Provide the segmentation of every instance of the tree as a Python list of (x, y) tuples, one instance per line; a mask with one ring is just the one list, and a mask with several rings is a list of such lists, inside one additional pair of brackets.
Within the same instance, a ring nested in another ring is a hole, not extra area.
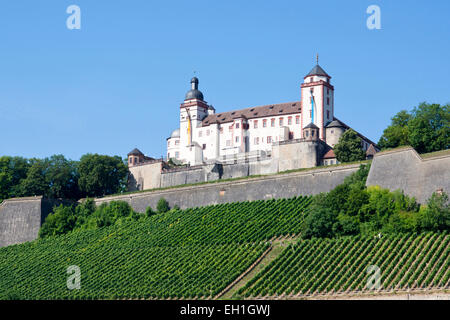
[(157, 212), (160, 213), (164, 213), (169, 211), (170, 210), (168, 202), (163, 198), (160, 198), (157, 204)]
[(402, 110), (395, 115), (391, 120), (391, 125), (383, 131), (383, 134), (380, 139), (378, 143), (379, 147), (383, 149), (389, 148), (393, 148), (404, 145), (410, 145), (409, 138), (408, 123), (412, 117), (406, 110)]
[(427, 231), (443, 231), (445, 230), (450, 231), (450, 208), (448, 195), (445, 192), (441, 194), (433, 193), (431, 197), (428, 201), (425, 209), (421, 211), (421, 214), (419, 218), (419, 223), (422, 230)]
[(62, 155), (53, 155), (48, 161), (48, 167), (47, 171), (45, 175), (45, 179), (49, 187), (48, 194), (47, 192), (46, 197), (53, 198), (79, 199), (78, 178), (78, 174), (76, 168), (76, 162), (68, 160)]
[(116, 193), (125, 190), (126, 186), (127, 168), (119, 156), (112, 157), (104, 155), (92, 154), (87, 154), (82, 156), (78, 165), (79, 178), (78, 182), (80, 190), (88, 196), (95, 197)]
[(337, 216), (333, 213), (331, 209), (327, 208), (328, 207), (317, 206), (309, 212), (305, 220), (303, 227), (302, 234), (304, 238), (321, 237), (319, 238), (331, 237), (334, 235), (333, 230), (334, 226), (337, 222)]
[(393, 117), (390, 125), (384, 131), (380, 139), (378, 144), (382, 149), (391, 148), (395, 148), (404, 145), (411, 145), (417, 152), (422, 153), (430, 152), (448, 149), (450, 145), (450, 115), (449, 108), (450, 104), (444, 105), (422, 103), (416, 107), (409, 113), (403, 109)]
[(21, 181), (26, 178), (28, 170), (30, 165), (27, 159), (20, 157), (14, 157), (4, 156), (0, 158), (0, 200), (19, 196), (20, 194), (19, 185)]
[(23, 196), (43, 196), (47, 194), (49, 190), (49, 185), (46, 180), (46, 176), (49, 166), (48, 159), (40, 160), (42, 159), (30, 159), (31, 166), (28, 170), (26, 178), (21, 180), (20, 184), (18, 187), (18, 195)]
[(358, 135), (353, 129), (349, 129), (343, 134), (339, 140), (339, 142), (335, 145), (334, 152), (338, 161), (342, 163), (347, 162), (356, 161), (360, 161), (365, 159), (365, 153), (362, 147), (362, 140)]
[(411, 144), (417, 152), (422, 153), (430, 152), (448, 149), (450, 146), (450, 104), (442, 106), (438, 104), (430, 104), (422, 103), (412, 111), (413, 117), (408, 124), (410, 133), (409, 138)]
[(63, 234), (67, 233), (73, 230), (75, 226), (76, 222), (76, 217), (74, 214), (74, 210), (72, 206), (67, 206), (61, 205), (53, 209), (53, 213), (47, 216), (44, 223), (39, 231), (39, 237), (41, 238)]

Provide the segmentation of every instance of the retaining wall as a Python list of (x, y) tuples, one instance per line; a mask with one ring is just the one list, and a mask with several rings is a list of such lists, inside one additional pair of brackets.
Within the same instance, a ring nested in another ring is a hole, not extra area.
[(311, 195), (329, 191), (338, 185), (342, 183), (345, 177), (359, 169), (359, 164), (353, 164), (351, 165), (346, 165), (282, 174), (224, 182), (210, 183), (201, 185), (146, 192), (96, 199), (97, 205), (115, 200), (120, 200), (127, 201), (137, 212), (145, 212), (146, 207), (151, 206), (154, 210), (159, 199), (163, 197), (168, 201), (170, 206), (176, 205), (182, 208), (198, 207), (215, 204), (242, 201), (248, 201), (275, 198), (287, 198), (300, 195)]
[(379, 185), (380, 187), (390, 189), (391, 191), (399, 189), (403, 190), (409, 196), (415, 197), (418, 202), (425, 203), (431, 197), (432, 193), (440, 189), (449, 194), (450, 192), (450, 154), (446, 154), (423, 159), (413, 148), (404, 148), (400, 149), (377, 153), (374, 157), (367, 181), (367, 185)]

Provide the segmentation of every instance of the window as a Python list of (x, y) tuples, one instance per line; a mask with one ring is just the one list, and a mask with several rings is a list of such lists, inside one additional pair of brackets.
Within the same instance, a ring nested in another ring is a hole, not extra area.
[(129, 163), (132, 164), (132, 159), (134, 158), (130, 157), (129, 159)]
[(169, 140), (167, 144), (168, 146), (169, 148), (170, 146), (170, 142)]
[(315, 137), (314, 136), (315, 131), (313, 129), (311, 132), (311, 137)]
[(335, 133), (334, 132), (333, 128), (331, 131), (331, 134)]
[(202, 137), (202, 131), (199, 131), (199, 137)]
[(271, 127), (275, 127), (275, 119), (271, 119)]
[(292, 125), (292, 117), (288, 117), (288, 125)]
[(226, 142), (226, 146), (231, 146), (231, 140), (227, 140)]
[(296, 116), (296, 124), (300, 124), (300, 116)]
[(267, 127), (267, 119), (264, 119), (263, 122), (263, 126), (264, 128)]
[(179, 158), (179, 152), (177, 152), (179, 151), (175, 152), (175, 158)]
[(294, 133), (290, 131), (289, 134), (289, 140), (292, 140), (294, 136)]
[(283, 126), (283, 118), (281, 118), (283, 117), (279, 118), (279, 125), (282, 126)]
[(238, 123), (236, 123), (236, 129), (239, 129), (240, 128), (240, 124)]
[(258, 128), (258, 121), (256, 120), (254, 120), (254, 128)]
[(137, 162), (137, 158), (135, 156), (134, 158), (134, 164), (138, 163)]
[(206, 148), (206, 144), (203, 144), (202, 147), (203, 150), (207, 149)]
[(330, 99), (331, 98), (327, 97), (327, 105), (331, 104), (330, 103)]
[(331, 118), (330, 117), (330, 112), (331, 111), (327, 110), (327, 119)]
[(254, 140), (254, 144), (257, 145), (259, 144), (259, 137), (255, 137)]
[(269, 136), (267, 138), (267, 143), (272, 143), (272, 138), (273, 137)]
[(309, 136), (309, 132), (307, 131), (305, 131), (305, 137), (308, 137)]
[(312, 76), (310, 79), (310, 82), (313, 82), (314, 80), (314, 78)]
[(331, 93), (330, 92), (329, 88), (327, 88), (327, 94)]
[(235, 142), (238, 143), (239, 143), (239, 136), (236, 136), (235, 138)]
[(208, 137), (210, 134), (210, 129), (207, 129), (206, 134)]

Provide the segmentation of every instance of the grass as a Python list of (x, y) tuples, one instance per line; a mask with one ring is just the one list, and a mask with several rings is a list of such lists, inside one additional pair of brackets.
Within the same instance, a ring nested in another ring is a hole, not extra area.
[(433, 152), (421, 154), (421, 157), (425, 159), (428, 158), (441, 156), (445, 156), (450, 155), (450, 149), (446, 149), (448, 150), (444, 150)]

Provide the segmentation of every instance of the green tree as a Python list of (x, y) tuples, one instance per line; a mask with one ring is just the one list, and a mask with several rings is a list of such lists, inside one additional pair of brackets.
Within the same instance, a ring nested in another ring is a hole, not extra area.
[(21, 196), (44, 196), (48, 194), (49, 189), (49, 185), (46, 179), (46, 175), (49, 167), (48, 159), (40, 160), (42, 159), (31, 159), (30, 162), (31, 166), (28, 170), (26, 178), (21, 180), (20, 184), (18, 187), (19, 192), (17, 193)]
[(48, 161), (48, 168), (45, 174), (45, 179), (49, 187), (46, 197), (55, 198), (78, 199), (80, 194), (78, 187), (78, 175), (76, 166), (76, 162), (68, 160), (62, 155), (55, 155), (46, 161)]
[(362, 147), (362, 140), (358, 135), (353, 129), (349, 129), (343, 134), (339, 140), (339, 142), (335, 145), (334, 152), (338, 161), (342, 163), (347, 162), (356, 161), (360, 161), (365, 159), (365, 153)]
[(443, 105), (435, 104), (428, 104), (424, 102), (415, 108), (409, 113), (403, 110), (398, 113), (391, 119), (391, 123), (384, 131), (378, 143), (382, 149), (398, 147), (404, 145), (411, 145), (417, 152), (422, 153), (430, 152), (448, 149), (450, 145), (450, 114), (449, 110), (450, 104)]
[(430, 199), (428, 200), (426, 208), (422, 210), (419, 219), (420, 228), (425, 231), (443, 231), (445, 230), (450, 231), (450, 208), (448, 195), (445, 192), (441, 194), (433, 193)]
[(395, 115), (391, 120), (391, 125), (383, 131), (383, 134), (378, 142), (378, 146), (383, 149), (389, 148), (393, 148), (404, 145), (409, 145), (409, 135), (408, 124), (412, 117), (406, 110), (402, 110)]
[(450, 146), (450, 104), (442, 106), (438, 104), (432, 104), (422, 103), (413, 110), (413, 118), (408, 122), (409, 130), (409, 139), (412, 146), (417, 152), (422, 153), (431, 152), (448, 149)]
[(14, 157), (4, 156), (0, 158), (0, 200), (15, 197), (20, 196), (20, 189), (19, 187), (21, 180), (25, 179), (30, 165), (27, 159), (20, 157)]
[(333, 237), (334, 235), (333, 231), (337, 222), (337, 218), (336, 214), (332, 212), (332, 210), (326, 207), (322, 206), (313, 207), (306, 217), (302, 230), (302, 236), (305, 238), (319, 237), (317, 238)]
[(78, 182), (80, 190), (89, 197), (97, 197), (120, 192), (125, 190), (126, 186), (127, 168), (119, 156), (112, 157), (104, 155), (92, 154), (87, 154), (82, 156), (78, 165), (78, 169), (79, 177)]
[(75, 226), (76, 222), (76, 217), (74, 213), (74, 209), (72, 206), (68, 206), (60, 205), (54, 209), (53, 213), (47, 216), (44, 222), (39, 231), (39, 237), (41, 238), (63, 234), (67, 233), (73, 230)]
[(160, 198), (157, 204), (157, 212), (160, 213), (164, 213), (169, 211), (170, 209), (168, 202), (163, 198)]

